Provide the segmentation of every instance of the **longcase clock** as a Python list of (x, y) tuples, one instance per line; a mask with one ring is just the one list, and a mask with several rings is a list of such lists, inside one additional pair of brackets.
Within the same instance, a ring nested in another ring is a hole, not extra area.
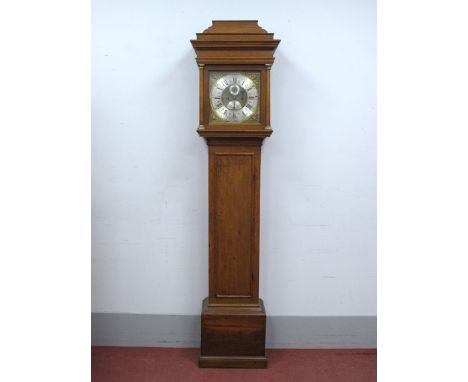
[(266, 314), (263, 302), (259, 297), (260, 163), (262, 140), (272, 134), (270, 123), (270, 70), (274, 60), (273, 55), (280, 41), (259, 26), (256, 20), (238, 21), (227, 21), (215, 20), (212, 25), (191, 42), (196, 52), (200, 83), (199, 135), (205, 138), (209, 149), (209, 296), (203, 301), (201, 320), (201, 345), (199, 361), (199, 367), (240, 367), (261, 368), (267, 366), (265, 347)]

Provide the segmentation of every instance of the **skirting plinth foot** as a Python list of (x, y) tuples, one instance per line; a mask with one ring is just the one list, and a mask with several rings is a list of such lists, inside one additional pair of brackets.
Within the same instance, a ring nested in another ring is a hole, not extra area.
[(206, 298), (203, 303), (201, 322), (201, 346), (199, 362), (199, 367), (228, 368), (267, 368), (267, 363), (265, 348), (266, 315), (263, 302), (260, 298), (258, 306), (209, 306)]

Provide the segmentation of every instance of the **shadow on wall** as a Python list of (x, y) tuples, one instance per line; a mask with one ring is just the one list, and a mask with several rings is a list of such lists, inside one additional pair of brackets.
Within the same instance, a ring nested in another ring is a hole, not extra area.
[(151, 85), (152, 93), (150, 96), (154, 103), (158, 103), (160, 109), (164, 110), (163, 114), (154, 112), (153, 120), (157, 126), (163, 128), (161, 139), (165, 139), (169, 144), (177, 142), (177, 146), (180, 151), (184, 153), (198, 153), (199, 147), (193, 147), (193, 141), (196, 140), (202, 142), (198, 137), (196, 130), (198, 127), (199, 113), (198, 100), (199, 96), (198, 89), (199, 84), (198, 73), (198, 67), (195, 61), (195, 55), (190, 47), (173, 65), (173, 67), (157, 77)]
[[(189, 293), (197, 293), (199, 304), (207, 294), (208, 251), (207, 152), (205, 141), (195, 132), (198, 126), (198, 69), (191, 46), (187, 43), (187, 50), (171, 60), (170, 65), (157, 66), (159, 60), (136, 55), (128, 59), (110, 57), (114, 62), (105, 65), (106, 69), (116, 66), (118, 72), (128, 68), (141, 71), (140, 75), (118, 75), (111, 71), (109, 77), (95, 83), (97, 97), (93, 106), (93, 162), (92, 255), (93, 305), (103, 310), (119, 309), (116, 298), (127, 302), (127, 309), (155, 311), (155, 301), (167, 299), (168, 291), (158, 287), (163, 281), (176, 284), (182, 292), (180, 306), (188, 306), (193, 299)], [(159, 271), (170, 266), (175, 277), (170, 277)], [(144, 303), (132, 308), (136, 294)]]
[[(316, 86), (309, 73), (303, 70), (279, 51), (275, 55), (275, 62), (272, 68), (271, 79), (271, 124), (275, 134), (271, 138), (264, 141), (265, 152), (266, 156), (272, 154), (278, 159), (286, 156), (293, 157), (296, 163), (306, 163), (308, 159), (307, 151), (295, 149), (306, 145), (311, 151), (316, 141), (313, 136), (316, 124), (316, 117), (321, 111), (319, 106), (321, 102)], [(302, 167), (289, 168), (289, 176), (294, 176), (294, 171)], [(304, 111), (306, 111), (307, 118), (304, 118)]]
[[(208, 293), (208, 172), (207, 167), (208, 159), (206, 142), (195, 132), (199, 125), (199, 106), (198, 102), (199, 94), (199, 74), (193, 50), (188, 43), (186, 51), (172, 65), (171, 69), (166, 70), (157, 76), (151, 84), (151, 92), (149, 96), (153, 102), (158, 104), (158, 108), (154, 110), (151, 118), (155, 128), (160, 130), (156, 139), (163, 141), (163, 145), (172, 149), (164, 151), (164, 157), (160, 159), (164, 162), (165, 172), (170, 180), (165, 186), (164, 195), (172, 194), (172, 202), (169, 206), (174, 214), (180, 217), (180, 221), (175, 224), (185, 224), (192, 234), (180, 238), (179, 243), (188, 242), (183, 252), (192, 254), (185, 257), (183, 268), (192, 270), (184, 273), (184, 280), (180, 280), (188, 294), (193, 285), (202, 285), (206, 291), (201, 295), (203, 299)], [(161, 142), (155, 145), (161, 147)]]

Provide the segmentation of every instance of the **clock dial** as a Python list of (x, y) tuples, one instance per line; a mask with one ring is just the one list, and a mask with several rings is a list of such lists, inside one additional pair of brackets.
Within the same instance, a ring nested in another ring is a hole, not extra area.
[(227, 73), (215, 72), (210, 72), (210, 90), (211, 122), (240, 123), (252, 123), (259, 122), (259, 98), (260, 76), (258, 72), (250, 73), (231, 72)]

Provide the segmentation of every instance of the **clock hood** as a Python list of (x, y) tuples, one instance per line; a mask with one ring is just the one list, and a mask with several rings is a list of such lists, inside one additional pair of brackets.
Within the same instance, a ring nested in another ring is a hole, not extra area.
[[(259, 26), (257, 20), (214, 20), (209, 28), (205, 29), (202, 33), (197, 33), (197, 39), (191, 40), (191, 43), (197, 54), (196, 60), (198, 64), (262, 64), (271, 65), (274, 61), (274, 53), (280, 41), (273, 38), (274, 34), (268, 32)], [(226, 54), (226, 50), (229, 50), (229, 55)]]

